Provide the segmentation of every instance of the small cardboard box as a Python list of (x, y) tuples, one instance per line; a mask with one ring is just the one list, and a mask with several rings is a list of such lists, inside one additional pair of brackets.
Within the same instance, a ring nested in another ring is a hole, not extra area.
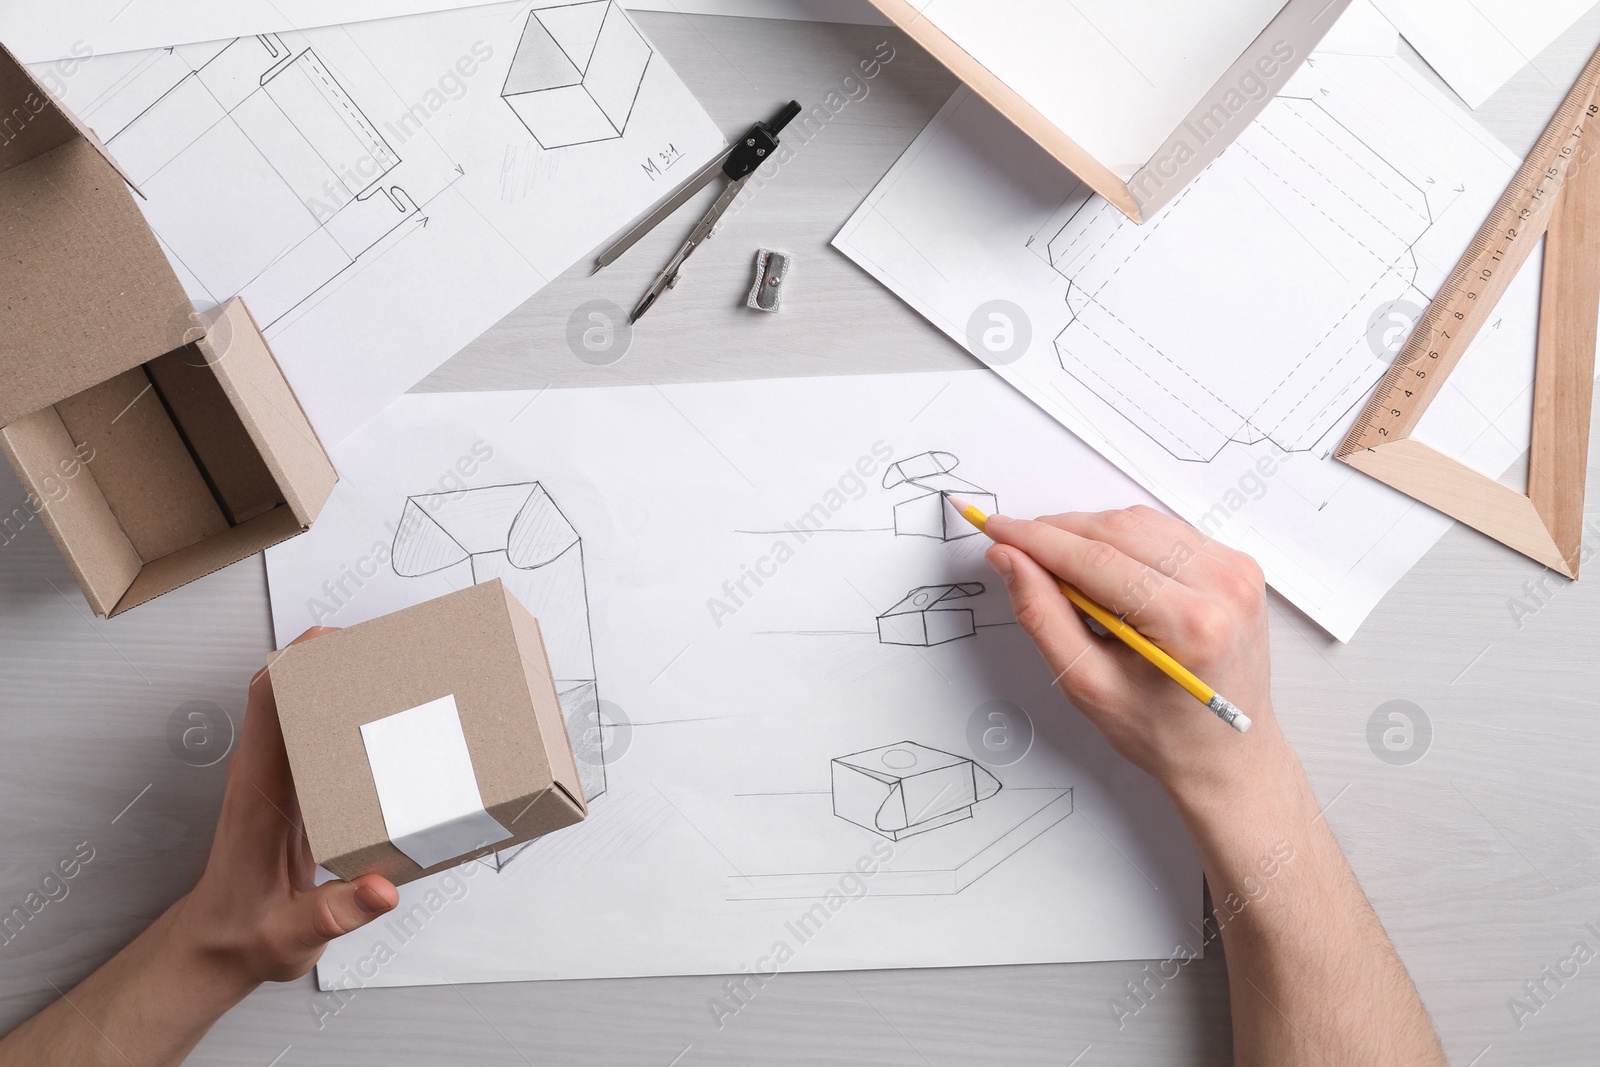
[(538, 624), (497, 579), (283, 650), (270, 661), (269, 674), (311, 850), (316, 863), (344, 879), (375, 872), (401, 884), (572, 825), (586, 817), (585, 799)]
[(0, 45), (0, 444), (96, 613), (111, 617), (308, 529), (338, 478), (246, 306), (234, 299), (202, 323), (104, 147)]

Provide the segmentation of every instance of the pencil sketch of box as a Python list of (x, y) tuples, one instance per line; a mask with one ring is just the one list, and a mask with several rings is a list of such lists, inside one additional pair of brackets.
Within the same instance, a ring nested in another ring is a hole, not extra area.
[(1001, 782), (975, 761), (907, 741), (836, 758), (831, 761), (834, 814), (894, 841), (972, 818), (974, 805), (999, 793)]
[(528, 17), (501, 95), (542, 148), (551, 149), (619, 138), (625, 131), (653, 51), (619, 6), (610, 0), (594, 0), (535, 10)]
[(948, 541), (975, 535), (978, 531), (950, 503), (950, 496), (959, 497), (989, 514), (997, 510), (996, 496), (952, 474), (961, 461), (953, 453), (939, 451), (930, 451), (897, 462), (887, 468), (882, 484), (885, 489), (907, 484), (920, 491), (918, 495), (896, 505), (894, 509), (894, 529), (898, 536), (919, 536)]
[(391, 567), (404, 578), (435, 574), (458, 566), (474, 585), (498, 578), (538, 621), (587, 800), (591, 802), (606, 789), (602, 731), (586, 727), (599, 721), (599, 709), (581, 538), (540, 482), (529, 482), (408, 497), (396, 532)]
[(953, 602), (981, 595), (986, 588), (980, 583), (959, 583), (913, 588), (903, 599), (877, 618), (878, 637), (881, 644), (928, 647), (972, 636), (977, 632), (974, 612), (967, 608), (950, 606)]

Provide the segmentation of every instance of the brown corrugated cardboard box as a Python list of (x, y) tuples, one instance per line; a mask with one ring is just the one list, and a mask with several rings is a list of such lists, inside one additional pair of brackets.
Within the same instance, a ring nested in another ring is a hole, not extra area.
[(269, 673), (307, 834), (315, 861), (342, 878), (375, 872), (404, 883), (579, 822), (587, 815), (580, 780), (537, 622), (497, 579), (288, 648), (271, 659)]
[(232, 300), (202, 325), (106, 149), (0, 45), (0, 444), (97, 614), (113, 616), (306, 530), (338, 480), (327, 456), (242, 301)]

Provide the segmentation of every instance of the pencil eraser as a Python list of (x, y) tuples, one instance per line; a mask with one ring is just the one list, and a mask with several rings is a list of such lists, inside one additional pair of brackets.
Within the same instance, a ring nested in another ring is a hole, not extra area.
[(784, 285), (792, 265), (792, 258), (789, 254), (763, 248), (758, 250), (756, 258), (756, 276), (746, 304), (753, 309), (769, 312), (776, 312), (780, 310)]

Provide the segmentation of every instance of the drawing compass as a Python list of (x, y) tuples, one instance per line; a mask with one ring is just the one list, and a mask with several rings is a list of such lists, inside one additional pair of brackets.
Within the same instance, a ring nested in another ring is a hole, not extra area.
[(798, 101), (791, 101), (768, 122), (757, 122), (734, 143), (680, 185), (645, 216), (599, 254), (592, 274), (607, 266), (719, 176), (727, 180), (726, 187), (697, 223), (630, 313), (629, 323), (637, 322), (666, 290), (675, 287), (682, 267), (694, 251), (712, 236), (723, 216), (742, 190), (750, 177), (771, 155), (779, 143), (777, 134), (802, 110)]

